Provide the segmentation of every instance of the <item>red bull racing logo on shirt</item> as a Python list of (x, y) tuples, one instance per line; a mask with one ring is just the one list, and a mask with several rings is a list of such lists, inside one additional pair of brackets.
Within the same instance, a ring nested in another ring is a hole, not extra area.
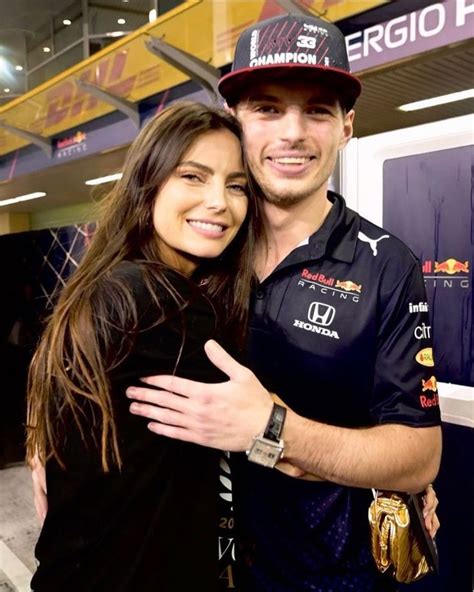
[(358, 302), (360, 297), (357, 295), (362, 293), (362, 284), (358, 284), (350, 280), (340, 280), (333, 277), (329, 277), (322, 273), (316, 272), (314, 273), (305, 268), (301, 273), (301, 278), (298, 282), (299, 286), (318, 291), (323, 294), (338, 298), (342, 300), (349, 300), (354, 302)]
[(362, 284), (357, 284), (351, 281), (352, 280), (339, 281), (340, 280), (336, 281), (336, 288), (341, 288), (346, 291), (354, 291), (360, 293), (361, 293), (362, 288)]
[(437, 382), (435, 377), (431, 376), (428, 380), (422, 380), (422, 392), (426, 392), (426, 395), (422, 394), (419, 398), (421, 407), (426, 408), (434, 407), (435, 406), (439, 406), (439, 397), (437, 391)]

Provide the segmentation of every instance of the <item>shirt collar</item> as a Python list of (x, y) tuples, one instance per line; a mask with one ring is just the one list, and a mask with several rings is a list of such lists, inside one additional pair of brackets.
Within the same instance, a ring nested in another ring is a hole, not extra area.
[(347, 207), (342, 196), (332, 191), (328, 191), (328, 198), (333, 204), (329, 213), (322, 225), (314, 234), (309, 237), (308, 242), (311, 251), (311, 255), (315, 257), (324, 254), (338, 260), (349, 263), (353, 261), (357, 242), (357, 238), (360, 225), (360, 219), (358, 215)]

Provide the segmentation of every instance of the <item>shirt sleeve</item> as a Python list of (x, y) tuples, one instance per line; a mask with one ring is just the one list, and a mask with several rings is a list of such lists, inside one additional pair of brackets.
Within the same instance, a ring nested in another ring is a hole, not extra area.
[(418, 262), (415, 262), (402, 279), (381, 294), (380, 301), (380, 315), (374, 385), (371, 404), (371, 414), (376, 424), (394, 423), (417, 427), (426, 427), (440, 424), (439, 400), (435, 373), (429, 313), (423, 278)]

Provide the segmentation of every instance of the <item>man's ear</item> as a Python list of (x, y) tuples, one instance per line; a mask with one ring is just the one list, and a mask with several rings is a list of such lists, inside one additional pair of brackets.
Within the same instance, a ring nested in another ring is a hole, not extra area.
[(354, 109), (351, 110), (344, 114), (344, 118), (343, 129), (341, 135), (339, 147), (340, 150), (344, 148), (352, 137), (353, 135), (353, 125), (355, 114)]
[(224, 104), (224, 109), (230, 113), (235, 117), (236, 117), (236, 111), (235, 107), (230, 107), (226, 101)]

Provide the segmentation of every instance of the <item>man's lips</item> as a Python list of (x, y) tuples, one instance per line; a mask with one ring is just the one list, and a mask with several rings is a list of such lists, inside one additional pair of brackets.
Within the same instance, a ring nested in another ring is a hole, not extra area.
[(266, 157), (265, 160), (275, 172), (280, 173), (286, 176), (295, 176), (303, 174), (310, 168), (315, 159), (315, 157), (311, 155), (273, 155)]
[(266, 157), (274, 163), (278, 164), (287, 165), (302, 165), (306, 164), (311, 161), (314, 157), (309, 155), (291, 156), (285, 155), (287, 156), (274, 156)]

